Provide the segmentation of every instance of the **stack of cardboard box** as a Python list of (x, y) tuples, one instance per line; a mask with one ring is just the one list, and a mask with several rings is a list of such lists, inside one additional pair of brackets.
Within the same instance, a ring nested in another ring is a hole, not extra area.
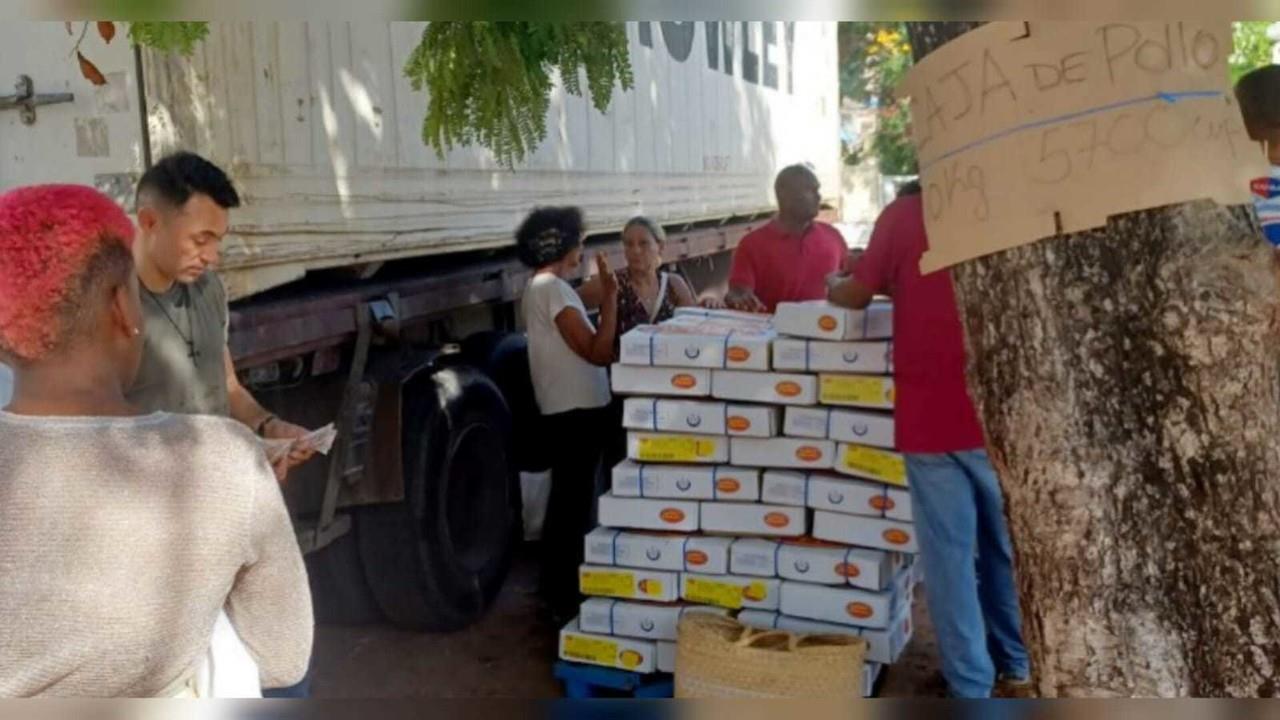
[(823, 303), (782, 304), (774, 317), (684, 308), (670, 322), (636, 329), (622, 337), (620, 361), (612, 371), (614, 393), (625, 395), (624, 424), (628, 431), (628, 459), (613, 469), (611, 491), (599, 499), (599, 528), (588, 535), (579, 588), (589, 597), (579, 618), (561, 633), (562, 658), (641, 671), (673, 671), (675, 629), (682, 612), (734, 613), (746, 625), (803, 632), (836, 632), (862, 635), (870, 645), (864, 687), (869, 688), (882, 665), (894, 662), (911, 636), (912, 554), (917, 552), (903, 458), (893, 451), (892, 307), (878, 303), (864, 312), (838, 309)]

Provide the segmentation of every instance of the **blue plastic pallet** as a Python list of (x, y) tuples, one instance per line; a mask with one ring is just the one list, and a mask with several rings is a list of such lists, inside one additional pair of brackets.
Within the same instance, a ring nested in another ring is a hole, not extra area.
[(670, 698), (674, 696), (674, 682), (671, 674), (643, 674), (615, 669), (576, 663), (561, 660), (556, 662), (553, 675), (564, 683), (565, 697), (572, 699), (586, 699), (607, 697)]

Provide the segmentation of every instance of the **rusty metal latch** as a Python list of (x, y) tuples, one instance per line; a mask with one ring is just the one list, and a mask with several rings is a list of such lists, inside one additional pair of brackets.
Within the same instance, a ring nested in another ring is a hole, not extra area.
[(19, 75), (15, 84), (15, 95), (0, 96), (0, 111), (15, 109), (19, 109), (22, 123), (29, 126), (36, 122), (36, 106), (74, 102), (74, 93), (60, 93), (38, 94), (34, 93), (34, 84), (32, 78), (27, 75)]

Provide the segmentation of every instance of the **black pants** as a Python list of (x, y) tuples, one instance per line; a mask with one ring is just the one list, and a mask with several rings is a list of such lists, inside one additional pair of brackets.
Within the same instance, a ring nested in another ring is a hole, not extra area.
[(551, 488), (542, 536), (542, 553), (541, 594), (556, 619), (571, 619), (582, 599), (578, 590), (578, 568), (584, 560), (584, 537), (591, 529), (596, 499), (603, 487), (602, 461), (613, 430), (610, 410), (608, 406), (596, 409), (578, 410), (543, 416), (548, 432), (544, 435), (551, 444)]

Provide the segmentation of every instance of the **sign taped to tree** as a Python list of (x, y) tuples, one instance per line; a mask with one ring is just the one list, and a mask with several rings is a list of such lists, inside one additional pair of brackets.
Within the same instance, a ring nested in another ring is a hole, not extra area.
[(1224, 204), (1249, 203), (1249, 179), (1265, 172), (1265, 160), (1247, 135), (1228, 81), (1227, 58), (1233, 46), (1228, 22), (1153, 21), (1120, 23), (1074, 22), (989, 23), (952, 41), (923, 59), (908, 75), (902, 89), (911, 97), (912, 131), (920, 165), (929, 249), (920, 261), (923, 273), (1048, 237), (1103, 226), (1110, 215), (1205, 198)]

